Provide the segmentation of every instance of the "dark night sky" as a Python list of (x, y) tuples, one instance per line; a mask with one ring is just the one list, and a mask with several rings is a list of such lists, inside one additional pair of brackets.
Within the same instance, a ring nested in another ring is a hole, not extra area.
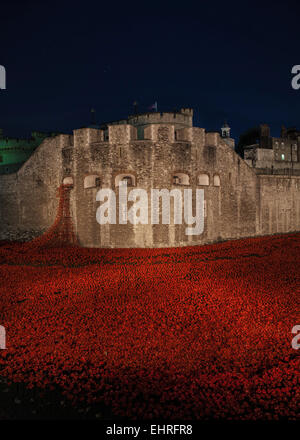
[(194, 4), (183, 2), (162, 3), (142, 2), (138, 4), (110, 2), (111, 6), (105, 6), (100, 2), (57, 2), (15, 1), (1, 2), (0, 64), (5, 66), (7, 74), (7, 90), (0, 90), (0, 125), (8, 135), (26, 136), (33, 129), (67, 131), (90, 124), (90, 108), (95, 107), (97, 122), (123, 118), (132, 112), (132, 102), (137, 99), (141, 113), (156, 100), (160, 111), (191, 105), (195, 111), (194, 124), (209, 129), (219, 128), (226, 117), (232, 128), (232, 135), (237, 138), (242, 131), (263, 122), (271, 124), (272, 135), (278, 135), (281, 124), (300, 126), (300, 92), (291, 88), (291, 67), (300, 63), (299, 6), (296, 1), (278, 2), (198, 2)]

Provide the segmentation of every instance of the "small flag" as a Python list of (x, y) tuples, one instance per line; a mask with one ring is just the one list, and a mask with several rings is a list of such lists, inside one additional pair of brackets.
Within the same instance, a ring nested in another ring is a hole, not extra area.
[(93, 108), (90, 110), (91, 114), (91, 124), (94, 125), (96, 124), (95, 115), (95, 109)]
[(148, 108), (148, 109), (153, 110), (155, 110), (157, 113), (157, 102), (156, 102), (149, 107)]
[(136, 115), (137, 113), (138, 107), (138, 103), (139, 102), (135, 101), (133, 102), (134, 112)]

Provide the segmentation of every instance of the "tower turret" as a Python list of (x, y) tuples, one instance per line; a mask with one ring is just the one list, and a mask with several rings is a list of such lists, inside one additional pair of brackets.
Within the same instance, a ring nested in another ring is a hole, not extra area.
[(235, 145), (235, 143), (234, 139), (230, 137), (230, 131), (231, 129), (227, 122), (228, 121), (224, 121), (224, 123), (222, 127), (221, 128), (221, 137), (230, 147), (234, 149)]
[(224, 121), (224, 123), (222, 127), (221, 128), (221, 137), (224, 138), (230, 138), (230, 128), (226, 121)]

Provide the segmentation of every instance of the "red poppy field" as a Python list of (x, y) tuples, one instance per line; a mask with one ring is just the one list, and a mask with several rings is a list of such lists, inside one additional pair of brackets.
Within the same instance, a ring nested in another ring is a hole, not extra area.
[(58, 388), (75, 408), (104, 404), (114, 417), (134, 419), (230, 419), (253, 420), (299, 419), (300, 386), (300, 369), (299, 352), (291, 347), (292, 327), (300, 323), (300, 272), (299, 268), (300, 234), (240, 240), (199, 247), (144, 250), (116, 250), (71, 248), (31, 249), (21, 244), (0, 243), (0, 325), (5, 326), (7, 335), (7, 350), (0, 350), (0, 376), (12, 382), (48, 390)]

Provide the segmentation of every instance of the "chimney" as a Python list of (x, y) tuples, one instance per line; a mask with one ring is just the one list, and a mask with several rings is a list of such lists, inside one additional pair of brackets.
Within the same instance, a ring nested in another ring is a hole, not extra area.
[(283, 124), (281, 127), (281, 138), (286, 138), (287, 136), (287, 130), (285, 126)]
[(270, 148), (270, 127), (267, 125), (269, 124), (261, 124), (260, 127), (260, 148)]

